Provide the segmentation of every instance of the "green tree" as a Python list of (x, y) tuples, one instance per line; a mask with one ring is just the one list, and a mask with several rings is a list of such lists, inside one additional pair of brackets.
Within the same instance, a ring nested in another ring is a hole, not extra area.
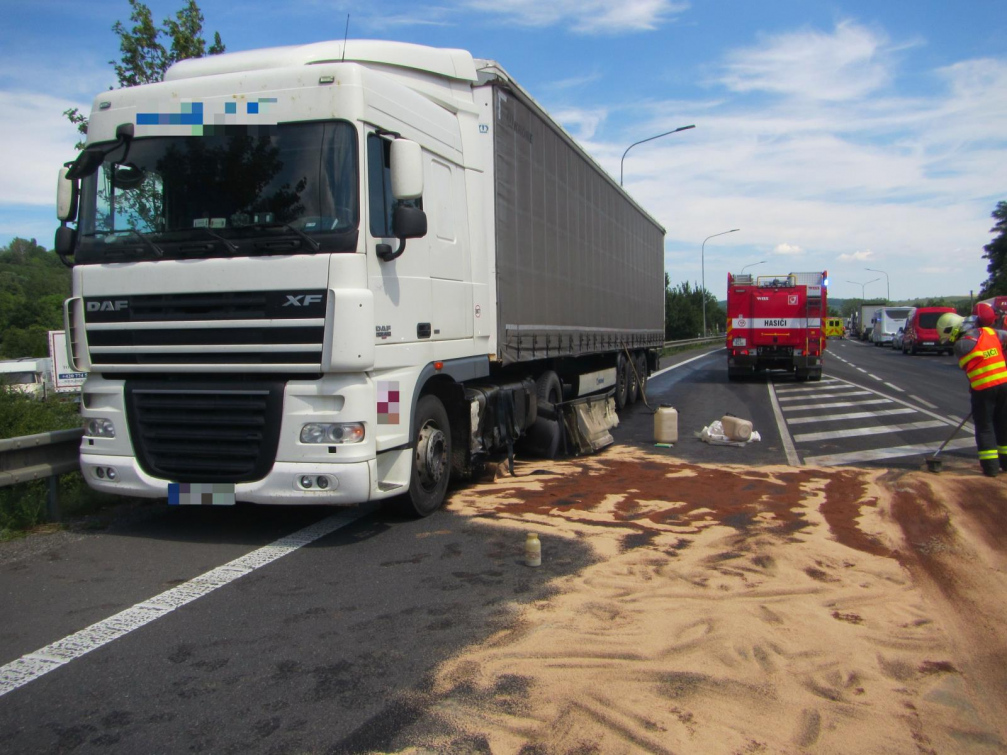
[(1007, 295), (1007, 201), (1000, 201), (991, 215), (997, 222), (990, 232), (998, 234), (991, 242), (984, 246), (984, 257), (989, 260), (987, 268), (989, 277), (980, 290), (979, 299)]
[[(132, 29), (127, 29), (120, 20), (111, 27), (120, 40), (121, 58), (119, 62), (109, 61), (115, 71), (119, 86), (124, 87), (162, 81), (166, 70), (177, 61), (222, 53), (225, 47), (218, 32), (214, 32), (213, 43), (207, 48), (202, 29), (204, 17), (195, 0), (188, 0), (173, 18), (165, 18), (160, 28), (155, 27), (150, 8), (138, 0), (128, 0), (131, 10)], [(76, 147), (82, 150), (87, 130), (87, 117), (76, 108), (63, 111), (65, 115), (83, 137)], [(162, 42), (163, 37), (171, 40), (167, 49)]]
[(702, 334), (703, 316), (703, 301), (706, 300), (706, 319), (708, 332), (723, 332), (726, 324), (726, 314), (712, 294), (696, 285), (684, 282), (672, 288), (666, 273), (665, 340), (680, 340), (697, 337)]
[(48, 355), (47, 331), (63, 329), (62, 301), (71, 294), (70, 271), (61, 264), (56, 256), (32, 239), (15, 238), (9, 245), (0, 248), (0, 358), (43, 357)]

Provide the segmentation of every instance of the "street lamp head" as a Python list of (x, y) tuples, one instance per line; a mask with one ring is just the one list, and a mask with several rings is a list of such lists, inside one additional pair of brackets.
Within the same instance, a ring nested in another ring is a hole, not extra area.
[(687, 130), (695, 128), (694, 124), (686, 126), (680, 127), (673, 130), (656, 135), (633, 143), (624, 151), (620, 164), (620, 188), (623, 184), (623, 167), (626, 156), (633, 147), (659, 138)]

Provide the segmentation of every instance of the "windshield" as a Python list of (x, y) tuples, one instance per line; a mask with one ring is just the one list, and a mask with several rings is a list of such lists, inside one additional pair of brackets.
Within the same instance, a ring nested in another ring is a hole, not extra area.
[(918, 323), (920, 328), (932, 329), (936, 328), (938, 319), (945, 313), (943, 312), (929, 312), (925, 313), (922, 313), (919, 317)]
[(351, 124), (339, 121), (302, 123), (252, 128), (226, 126), (204, 136), (164, 136), (134, 139), (130, 145), (113, 150), (96, 173), (82, 180), (80, 246), (74, 259), (80, 263), (139, 258), (225, 256), (240, 254), (280, 254), (355, 251), (359, 216), (356, 135)]

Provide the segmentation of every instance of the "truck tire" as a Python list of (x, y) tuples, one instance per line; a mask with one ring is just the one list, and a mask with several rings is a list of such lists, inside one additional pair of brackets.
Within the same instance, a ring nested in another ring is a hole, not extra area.
[(619, 354), (617, 358), (616, 367), (616, 384), (615, 395), (616, 409), (621, 410), (626, 406), (629, 392), (629, 384), (628, 365), (623, 355)]
[(809, 376), (809, 371), (806, 369), (799, 369), (801, 368), (795, 370), (795, 377), (796, 381), (800, 382), (804, 382), (808, 380)]
[(639, 397), (646, 402), (646, 386), (648, 373), (647, 368), (647, 358), (645, 353), (642, 351), (636, 354), (635, 362), (639, 379)]
[(822, 368), (820, 367), (809, 372), (809, 377), (811, 381), (820, 381), (822, 377)]
[(627, 401), (627, 405), (635, 404), (640, 395), (640, 387), (638, 381), (638, 368), (636, 363), (636, 359), (631, 357), (626, 360), (626, 366), (628, 378)]
[(412, 469), (407, 497), (411, 512), (420, 517), (425, 517), (435, 512), (443, 503), (450, 480), (452, 443), (450, 423), (446, 410), (438, 397), (429, 394), (421, 397), (417, 404), (414, 420), (415, 431)]
[[(540, 414), (519, 441), (519, 452), (539, 458), (552, 459), (558, 457), (562, 438), (560, 423), (562, 418), (545, 417)], [(546, 371), (536, 379), (536, 392), (540, 407), (543, 402), (553, 405), (561, 402), (563, 398), (562, 384), (557, 374), (552, 371)]]

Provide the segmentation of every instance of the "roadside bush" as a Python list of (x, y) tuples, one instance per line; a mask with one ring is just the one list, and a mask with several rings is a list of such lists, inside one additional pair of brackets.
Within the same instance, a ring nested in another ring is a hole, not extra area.
[[(0, 438), (10, 438), (81, 426), (78, 406), (74, 398), (55, 396), (41, 400), (12, 391), (0, 389)], [(47, 479), (0, 488), (0, 541), (9, 539), (46, 521), (46, 513), (49, 491)], [(62, 513), (66, 515), (80, 514), (98, 508), (107, 497), (96, 493), (87, 486), (81, 474), (71, 473), (60, 476), (58, 494)]]
[(61, 429), (68, 429), (82, 426), (75, 394), (72, 399), (57, 395), (41, 400), (10, 390), (0, 389), (0, 438), (9, 438), (46, 432)]

